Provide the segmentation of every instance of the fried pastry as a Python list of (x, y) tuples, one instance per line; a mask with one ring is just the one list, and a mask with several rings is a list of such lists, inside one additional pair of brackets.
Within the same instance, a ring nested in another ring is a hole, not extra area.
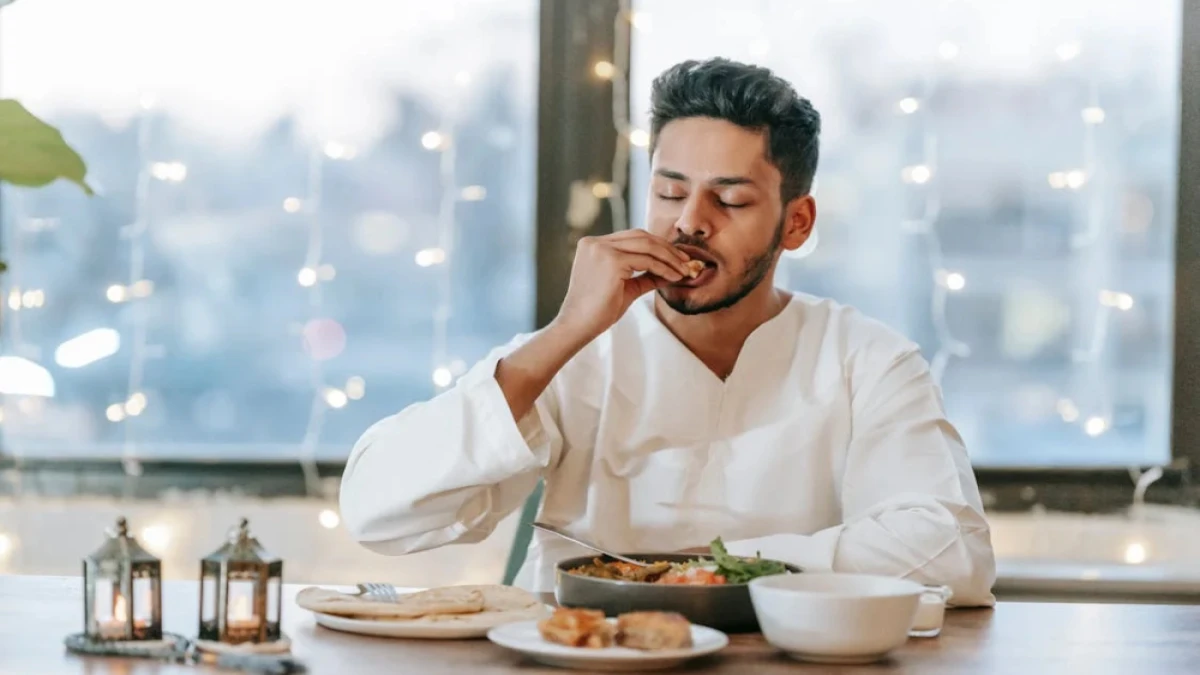
[(645, 612), (633, 612), (620, 615), (617, 622), (617, 643), (624, 647), (648, 651), (687, 648), (693, 645), (690, 621), (678, 613), (647, 611)]
[(539, 622), (538, 627), (541, 636), (547, 641), (572, 647), (603, 648), (613, 646), (615, 629), (606, 619), (604, 612), (597, 610), (559, 608), (552, 616)]

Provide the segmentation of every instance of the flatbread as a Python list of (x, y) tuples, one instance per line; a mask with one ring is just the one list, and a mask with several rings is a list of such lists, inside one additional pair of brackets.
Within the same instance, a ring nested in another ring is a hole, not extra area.
[(454, 614), (432, 615), (411, 619), (391, 619), (360, 616), (347, 618), (363, 620), (385, 621), (398, 624), (472, 628), (484, 630), (508, 623), (529, 620), (539, 620), (549, 615), (549, 610), (542, 604), (524, 609), (498, 611), (488, 610), (471, 614)]
[(338, 616), (389, 619), (413, 619), (426, 616), (471, 614), (481, 612), (484, 608), (484, 594), (472, 587), (445, 587), (401, 595), (396, 602), (390, 602), (368, 599), (358, 596), (315, 587), (302, 589), (297, 595), (296, 601), (303, 609)]
[(695, 278), (705, 269), (706, 263), (700, 260), (693, 259), (683, 263), (683, 264), (688, 273), (688, 278)]
[(364, 599), (358, 596), (313, 587), (304, 589), (297, 594), (297, 604), (311, 611), (357, 619), (395, 621), (418, 624), (458, 625), (487, 628), (515, 621), (541, 618), (545, 613), (545, 607), (534, 595), (521, 589), (499, 585), (464, 585), (438, 588), (399, 596), (398, 602), (390, 603)]
[(478, 591), (484, 596), (484, 611), (518, 611), (536, 607), (540, 608), (542, 604), (536, 596), (522, 589), (509, 586), (497, 585), (460, 586), (459, 587)]

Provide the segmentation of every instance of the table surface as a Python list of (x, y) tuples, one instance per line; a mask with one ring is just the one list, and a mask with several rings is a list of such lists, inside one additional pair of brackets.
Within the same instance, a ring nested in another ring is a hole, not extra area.
[[(1200, 606), (1003, 603), (992, 610), (951, 610), (939, 639), (911, 639), (885, 662), (870, 666), (836, 667), (800, 664), (781, 655), (756, 636), (733, 636), (730, 646), (717, 655), (690, 663), (685, 671), (703, 673), (923, 673), (1138, 673), (1142, 675), (1194, 672), (1200, 660)], [(168, 675), (220, 671), (131, 659), (81, 657), (65, 652), (61, 638), (82, 628), (81, 580), (77, 578), (20, 576), (0, 576), (0, 673), (100, 675)], [(347, 673), (366, 675), (403, 672), (438, 673), (565, 673), (569, 671), (543, 667), (485, 640), (451, 641), (400, 640), (343, 634), (316, 626), (310, 613), (297, 607), (292, 600), (301, 586), (285, 586), (284, 631), (294, 640), (294, 653), (316, 675)], [(177, 581), (164, 583), (164, 629), (194, 637), (198, 600), (197, 583)]]

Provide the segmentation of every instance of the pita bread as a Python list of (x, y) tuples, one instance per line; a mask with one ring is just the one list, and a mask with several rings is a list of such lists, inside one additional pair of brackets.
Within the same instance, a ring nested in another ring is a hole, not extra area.
[(394, 623), (402, 623), (406, 625), (433, 625), (451, 627), (475, 628), (485, 630), (508, 623), (529, 620), (540, 620), (550, 613), (544, 606), (539, 605), (525, 609), (500, 611), (488, 610), (472, 614), (455, 614), (431, 615), (413, 619), (389, 619), (378, 617), (347, 617), (363, 620), (386, 621)]
[(360, 596), (314, 587), (302, 589), (297, 595), (296, 602), (304, 609), (331, 615), (351, 617), (366, 617), (382, 619), (413, 619), (427, 616), (469, 614), (478, 613), (484, 609), (484, 594), (471, 587), (444, 587), (403, 595), (395, 602), (390, 602), (367, 599)]
[(535, 596), (521, 589), (498, 585), (465, 585), (438, 588), (400, 596), (398, 602), (392, 603), (368, 600), (357, 596), (314, 587), (303, 589), (297, 596), (297, 604), (311, 611), (357, 619), (411, 622), (421, 624), (444, 624), (468, 625), (488, 628), (514, 621), (542, 618), (546, 609)]
[(522, 589), (509, 586), (497, 585), (460, 586), (458, 587), (479, 591), (484, 597), (484, 611), (519, 611), (534, 608), (541, 608), (542, 604), (536, 596)]

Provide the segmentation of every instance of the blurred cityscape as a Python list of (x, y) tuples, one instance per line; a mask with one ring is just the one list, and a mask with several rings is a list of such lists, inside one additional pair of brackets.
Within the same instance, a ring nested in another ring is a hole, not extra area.
[[(206, 127), (194, 109), (179, 110), (159, 88), (133, 96), (124, 119), (50, 84), (29, 107), (44, 114), (89, 161), (89, 177), (102, 194), (90, 200), (63, 183), (43, 190), (4, 190), (4, 251), (13, 269), (6, 276), (4, 354), (27, 359), (50, 371), (54, 396), (6, 396), (4, 451), (20, 457), (119, 457), (125, 452), (154, 458), (270, 460), (296, 458), (306, 437), (317, 444), (304, 450), (317, 458), (342, 459), (367, 425), (437, 391), (492, 347), (531, 327), (533, 302), (533, 74), (536, 65), (535, 2), (486, 3), (484, 16), (431, 18), (424, 44), (405, 43), (391, 52), (416, 70), (415, 52), (463, 49), (457, 30), (501, 27), (506, 50), (480, 54), (476, 68), (438, 61), (439, 77), (387, 78), (379, 65), (370, 102), (380, 122), (360, 145), (351, 133), (314, 135), (306, 126), (313, 109), (281, 110), (252, 134), (236, 127), (237, 117), (221, 120), (224, 90), (213, 89), (208, 107), (220, 122)], [(51, 29), (53, 12), (81, 8), (82, 3), (58, 0), (37, 14), (5, 16), (4, 37)], [(36, 57), (0, 38), (5, 83)], [(358, 51), (371, 25), (362, 25), (359, 34), (324, 43), (320, 49)], [(235, 48), (248, 52), (273, 44), (267, 30)], [(313, 4), (295, 11), (315, 15), (326, 10)], [(75, 348), (65, 355), (60, 346), (79, 335)]]
[[(3, 453), (23, 457), (115, 457), (130, 449), (145, 456), (197, 459), (291, 459), (302, 451), (339, 460), (369, 423), (438, 391), (493, 346), (532, 327), (537, 3), (533, 0), (398, 2), (376, 9), (363, 0), (333, 10), (315, 3), (262, 2), (228, 40), (185, 38), (188, 17), (146, 36), (149, 17), (96, 37), (85, 0), (45, 0), (9, 6), (0, 20), (0, 94), (18, 97), (58, 126), (86, 158), (101, 195), (88, 200), (67, 184), (38, 191), (4, 189), (0, 214), (6, 260), (3, 355), (44, 367), (55, 384), (53, 397), (10, 391), (3, 408)], [(1101, 9), (1077, 0), (931, 3), (876, 0), (764, 1), (737, 6), (712, 0), (637, 1), (631, 94), (635, 124), (644, 124), (651, 77), (680, 59), (722, 55), (773, 67), (813, 101), (826, 120), (817, 190), (820, 243), (808, 257), (785, 262), (779, 284), (852, 304), (919, 341), (940, 376), (951, 418), (963, 433), (977, 465), (1128, 465), (1168, 461), (1180, 26), (1178, 0), (1110, 3)], [(634, 156), (633, 221), (641, 220), (647, 157)], [(66, 42), (92, 40), (69, 59), (35, 36), (62, 30)], [(106, 11), (146, 17), (162, 11), (146, 0), (119, 0)], [(190, 18), (220, 30), (219, 13), (240, 10), (223, 0)], [(78, 366), (79, 352), (59, 348), (78, 335), (99, 358)], [(293, 96), (312, 77), (314, 94)]]

